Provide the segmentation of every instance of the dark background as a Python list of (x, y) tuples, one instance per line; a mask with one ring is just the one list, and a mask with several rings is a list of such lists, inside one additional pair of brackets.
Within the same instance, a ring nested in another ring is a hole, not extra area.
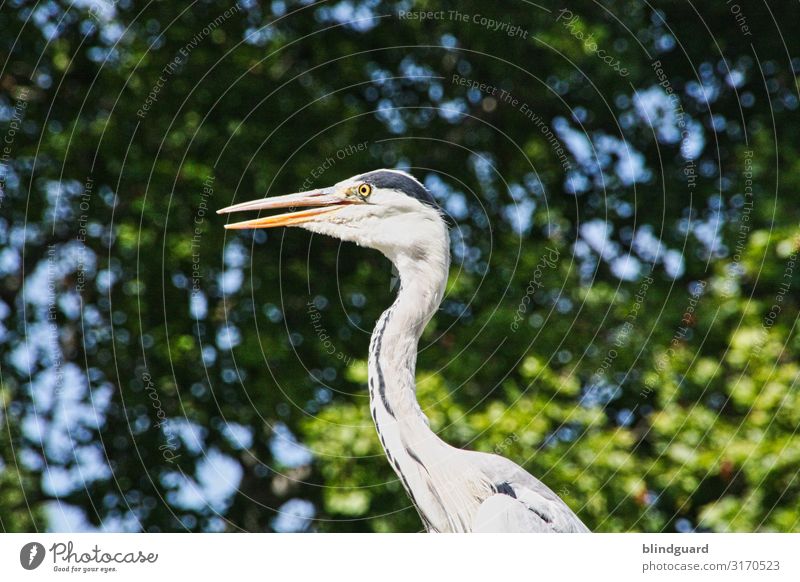
[[(453, 263), (446, 301), (423, 337), (418, 370), (419, 398), (437, 433), (454, 445), (504, 454), (546, 482), (596, 531), (800, 531), (800, 407), (797, 317), (798, 180), (798, 2), (577, 2), (567, 6), (526, 2), (137, 2), (0, 2), (0, 171), (0, 528), (6, 531), (80, 530), (141, 531), (420, 531), (421, 523), (381, 452), (367, 407), (365, 362), (371, 327), (394, 296), (392, 266), (377, 253), (297, 230), (226, 233), (213, 210), (238, 201), (330, 184), (379, 166), (409, 169), (431, 189), (452, 224)], [(438, 20), (409, 19), (400, 12), (440, 11)], [(453, 76), (489, 87), (468, 89)]]

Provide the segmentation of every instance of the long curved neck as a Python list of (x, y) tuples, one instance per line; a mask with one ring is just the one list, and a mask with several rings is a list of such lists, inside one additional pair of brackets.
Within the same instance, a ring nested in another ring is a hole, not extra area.
[(441, 456), (448, 446), (431, 431), (416, 399), (415, 371), (419, 339), (426, 325), (440, 305), (444, 292), (449, 265), (449, 246), (445, 240), (445, 248), (417, 254), (413, 257), (401, 254), (390, 257), (400, 274), (401, 285), (395, 302), (379, 319), (373, 332), (369, 356), (369, 384), (371, 411), (381, 443), (391, 464), (418, 509), (427, 529), (441, 531), (444, 515), (441, 504), (436, 501), (435, 480), (432, 475)]
[(401, 285), (395, 302), (379, 318), (372, 336), (369, 358), (371, 404), (374, 411), (377, 406), (391, 419), (408, 423), (420, 419), (427, 428), (427, 422), (419, 407), (416, 397), (415, 373), (419, 338), (441, 301), (441, 291), (434, 288), (433, 282), (415, 280), (410, 277), (404, 277), (401, 271)]

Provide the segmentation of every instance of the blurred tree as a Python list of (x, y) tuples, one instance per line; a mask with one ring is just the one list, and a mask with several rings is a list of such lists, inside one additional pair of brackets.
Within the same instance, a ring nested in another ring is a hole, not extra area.
[[(365, 360), (371, 325), (392, 300), (390, 264), (375, 253), (297, 231), (227, 234), (212, 210), (240, 200), (329, 184), (374, 167), (407, 167), (426, 182), (451, 220), (454, 262), (446, 302), (424, 336), (419, 363), (420, 400), (435, 429), (451, 443), (512, 457), (560, 493), (590, 527), (600, 531), (799, 531), (796, 257), (800, 211), (789, 193), (798, 190), (798, 140), (790, 129), (798, 104), (798, 39), (786, 28), (799, 17), (796, 5), (786, 6), (778, 22), (768, 7), (663, 3), (656, 9), (640, 1), (576, 2), (569, 9), (518, 2), (242, 2), (142, 3), (15, 0), (0, 7), (0, 80), (4, 138), (12, 137), (3, 165), (0, 229), (0, 383), (0, 523), (6, 531), (100, 527), (133, 531), (233, 530), (415, 531), (422, 526), (379, 449), (366, 405)], [(409, 17), (438, 10), (437, 20)]]

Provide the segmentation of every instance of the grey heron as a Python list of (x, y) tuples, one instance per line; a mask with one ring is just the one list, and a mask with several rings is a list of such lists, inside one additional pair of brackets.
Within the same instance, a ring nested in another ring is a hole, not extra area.
[(378, 250), (394, 264), (401, 280), (396, 299), (378, 320), (371, 338), (368, 362), (368, 379), (371, 413), (386, 456), (401, 481), (429, 532), (589, 532), (585, 525), (554, 492), (515, 463), (503, 456), (454, 448), (434, 434), (416, 399), (415, 371), (419, 338), (443, 299), (450, 261), (450, 245), (447, 225), (436, 202), (426, 188), (410, 174), (401, 171), (382, 169), (355, 176), (330, 187), (232, 205), (217, 212), (225, 213), (289, 208), (291, 212), (224, 225), (231, 230), (293, 226)]

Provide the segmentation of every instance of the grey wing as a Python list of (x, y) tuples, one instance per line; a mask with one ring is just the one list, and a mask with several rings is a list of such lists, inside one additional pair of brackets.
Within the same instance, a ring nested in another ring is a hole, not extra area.
[(479, 507), (473, 526), (473, 531), (489, 533), (585, 533), (589, 531), (576, 515), (559, 499), (553, 500), (543, 496), (540, 493), (515, 484), (508, 484), (508, 491), (490, 496)]
[(485, 499), (479, 507), (472, 531), (495, 532), (586, 533), (590, 531), (572, 510), (549, 488), (514, 463), (502, 457), (493, 456), (487, 467), (492, 475), (493, 486), (497, 493)]
[(517, 500), (505, 494), (495, 494), (486, 499), (479, 507), (472, 530), (477, 533), (547, 533), (552, 531), (547, 523)]

